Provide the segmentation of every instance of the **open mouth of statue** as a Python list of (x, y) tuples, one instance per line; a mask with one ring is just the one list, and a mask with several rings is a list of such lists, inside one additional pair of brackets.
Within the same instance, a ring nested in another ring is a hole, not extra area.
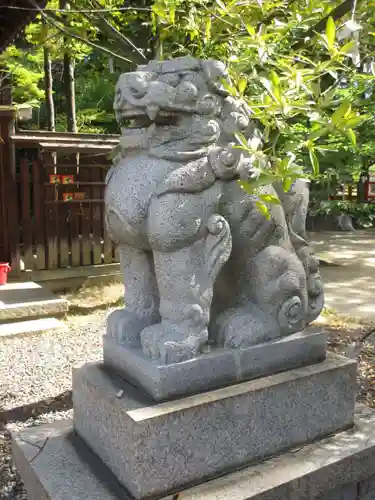
[(134, 129), (138, 130), (143, 129), (147, 129), (152, 125), (168, 127), (168, 126), (172, 126), (177, 124), (178, 116), (165, 112), (159, 111), (155, 116), (150, 117), (149, 114), (136, 114), (132, 115), (123, 113), (123, 115), (120, 120), (121, 127), (128, 129)]

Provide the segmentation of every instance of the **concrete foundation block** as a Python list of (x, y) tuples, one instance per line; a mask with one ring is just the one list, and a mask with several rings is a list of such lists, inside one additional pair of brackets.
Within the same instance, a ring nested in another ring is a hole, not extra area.
[[(164, 500), (313, 500), (331, 499), (348, 500), (347, 496), (332, 496), (336, 494), (349, 495), (357, 492), (356, 500), (375, 500), (375, 412), (359, 405), (356, 410), (354, 428), (288, 452), (260, 463), (226, 475), (187, 490), (180, 491), (174, 496), (164, 497)], [(42, 426), (24, 429), (21, 433), (13, 435), (13, 449), (14, 459), (27, 489), (28, 500), (133, 500), (132, 496), (120, 485), (113, 474), (108, 470), (94, 453), (75, 435), (71, 421), (64, 421)]]
[(85, 365), (73, 373), (74, 426), (76, 431), (117, 477), (135, 498), (161, 497), (227, 472), (349, 427), (353, 424), (355, 402), (356, 362), (330, 354), (325, 362), (164, 403), (157, 403), (130, 384), (96, 364)]

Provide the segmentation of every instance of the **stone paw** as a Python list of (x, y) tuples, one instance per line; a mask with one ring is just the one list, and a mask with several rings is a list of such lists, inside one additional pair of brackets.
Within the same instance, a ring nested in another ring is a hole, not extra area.
[(145, 354), (153, 359), (158, 359), (163, 364), (172, 364), (188, 360), (194, 358), (199, 354), (202, 347), (207, 341), (208, 333), (205, 331), (199, 334), (187, 333), (184, 335), (180, 332), (173, 329), (166, 332), (167, 325), (161, 323), (147, 327), (142, 331), (141, 336), (142, 349)]
[(160, 320), (159, 315), (146, 315), (142, 316), (132, 311), (124, 309), (112, 311), (107, 320), (107, 329), (106, 334), (116, 342), (123, 345), (127, 345), (131, 347), (140, 348), (141, 344), (140, 335), (142, 330), (146, 327)]
[(231, 309), (226, 311), (217, 318), (213, 325), (214, 338), (218, 346), (229, 348), (245, 348), (257, 344), (270, 341), (280, 337), (281, 332), (275, 320), (261, 311), (251, 307), (247, 308)]

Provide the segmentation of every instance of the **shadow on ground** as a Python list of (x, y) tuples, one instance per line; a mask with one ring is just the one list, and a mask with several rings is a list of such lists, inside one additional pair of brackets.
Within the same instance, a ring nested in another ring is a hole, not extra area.
[(320, 258), (334, 265), (322, 266), (321, 273), (325, 286), (326, 300), (325, 305), (340, 314), (354, 317), (369, 321), (375, 321), (375, 229), (352, 232), (330, 232), (310, 233), (309, 237), (314, 253)]

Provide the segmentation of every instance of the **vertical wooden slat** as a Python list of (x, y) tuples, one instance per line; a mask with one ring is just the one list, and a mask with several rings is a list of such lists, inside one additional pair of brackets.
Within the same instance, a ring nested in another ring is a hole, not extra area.
[[(80, 239), (79, 220), (79, 205), (70, 202), (66, 202), (59, 205), (63, 208), (63, 212), (65, 212), (69, 222), (66, 226), (66, 231), (67, 241), (69, 242), (70, 258), (70, 264), (74, 267), (79, 267), (81, 264)], [(61, 170), (63, 175), (65, 174), (74, 175), (75, 182), (77, 183), (79, 171), (77, 154), (70, 153), (64, 156), (62, 163), (69, 166)], [(64, 186), (63, 191), (66, 193), (70, 192), (74, 193), (76, 189), (76, 184)]]
[(30, 192), (31, 188), (30, 181), (30, 171), (28, 158), (22, 158), (20, 164), (20, 183), (21, 205), (21, 219), (22, 247), (22, 255), (24, 262), (25, 270), (31, 270), (34, 268), (33, 249), (33, 230), (32, 232), (33, 223), (31, 211), (32, 212)]
[[(103, 237), (102, 230), (103, 227), (102, 222), (102, 218), (101, 207), (99, 202), (96, 201), (92, 203), (91, 213), (92, 212), (93, 252), (93, 256), (94, 264), (98, 265), (102, 263), (102, 241)], [(93, 182), (100, 182), (100, 167), (93, 165), (91, 173), (91, 178)], [(101, 200), (101, 190), (100, 186), (94, 185), (92, 191), (92, 198), (95, 200)]]
[(59, 267), (64, 268), (69, 267), (70, 261), (69, 234), (70, 232), (69, 230), (70, 212), (70, 208), (68, 203), (62, 203), (57, 206), (58, 210), (59, 224)]
[[(112, 253), (112, 243), (109, 237), (105, 221), (105, 206), (103, 202), (102, 209), (102, 222), (103, 226), (104, 244), (103, 252), (104, 254), (104, 263), (112, 263), (113, 259)], [(101, 191), (101, 196), (104, 200), (105, 196), (105, 180), (107, 169), (102, 168), (100, 169), (101, 175), (101, 180), (103, 183), (103, 187)]]
[(36, 253), (36, 269), (46, 269), (46, 252), (45, 245), (44, 222), (44, 200), (42, 197), (44, 193), (44, 176), (42, 171), (41, 173), (41, 164), (37, 161), (33, 161), (32, 170), (33, 174), (32, 178), (33, 196), (33, 203), (34, 225), (35, 230), (34, 233), (34, 237)]
[[(59, 198), (59, 188), (54, 185), (50, 184), (45, 187), (45, 201), (49, 203), (45, 203), (45, 224), (47, 255), (47, 269), (58, 269), (58, 232), (57, 209), (57, 204), (55, 203)], [(44, 162), (53, 165), (55, 161), (54, 153), (44, 153), (43, 158)], [(57, 173), (57, 168), (53, 166), (46, 168), (47, 178), (49, 182), (49, 174)]]
[[(68, 202), (62, 204), (63, 194), (64, 192), (68, 192), (72, 190), (72, 186), (68, 185), (69, 186), (61, 186), (60, 191), (59, 202), (57, 206), (58, 216), (58, 229), (59, 227), (58, 239), (59, 251), (58, 249), (59, 265), (60, 268), (67, 268), (70, 264), (70, 256), (71, 252), (70, 243), (70, 232), (69, 227), (71, 215), (70, 216), (71, 208)], [(66, 168), (61, 167), (57, 165), (59, 175), (63, 176), (63, 175), (72, 173)], [(67, 160), (65, 157), (59, 158), (59, 163), (64, 164), (71, 161), (70, 155)]]
[[(92, 251), (91, 224), (91, 204), (86, 201), (81, 205), (81, 215), (80, 219), (81, 225), (81, 237), (82, 259), (82, 265), (85, 266), (93, 264)], [(86, 166), (80, 168), (80, 182), (90, 182), (91, 178), (91, 168)], [(84, 193), (85, 200), (91, 200), (91, 186), (80, 186), (80, 191)], [(83, 154), (81, 160), (85, 164), (88, 162)]]
[(81, 260), (80, 255), (81, 257), (80, 246), (80, 230), (79, 226), (80, 226), (79, 220), (80, 216), (79, 209), (78, 205), (74, 204), (71, 204), (70, 213), (70, 236), (71, 258), (71, 265), (74, 267), (79, 267), (81, 264)]

